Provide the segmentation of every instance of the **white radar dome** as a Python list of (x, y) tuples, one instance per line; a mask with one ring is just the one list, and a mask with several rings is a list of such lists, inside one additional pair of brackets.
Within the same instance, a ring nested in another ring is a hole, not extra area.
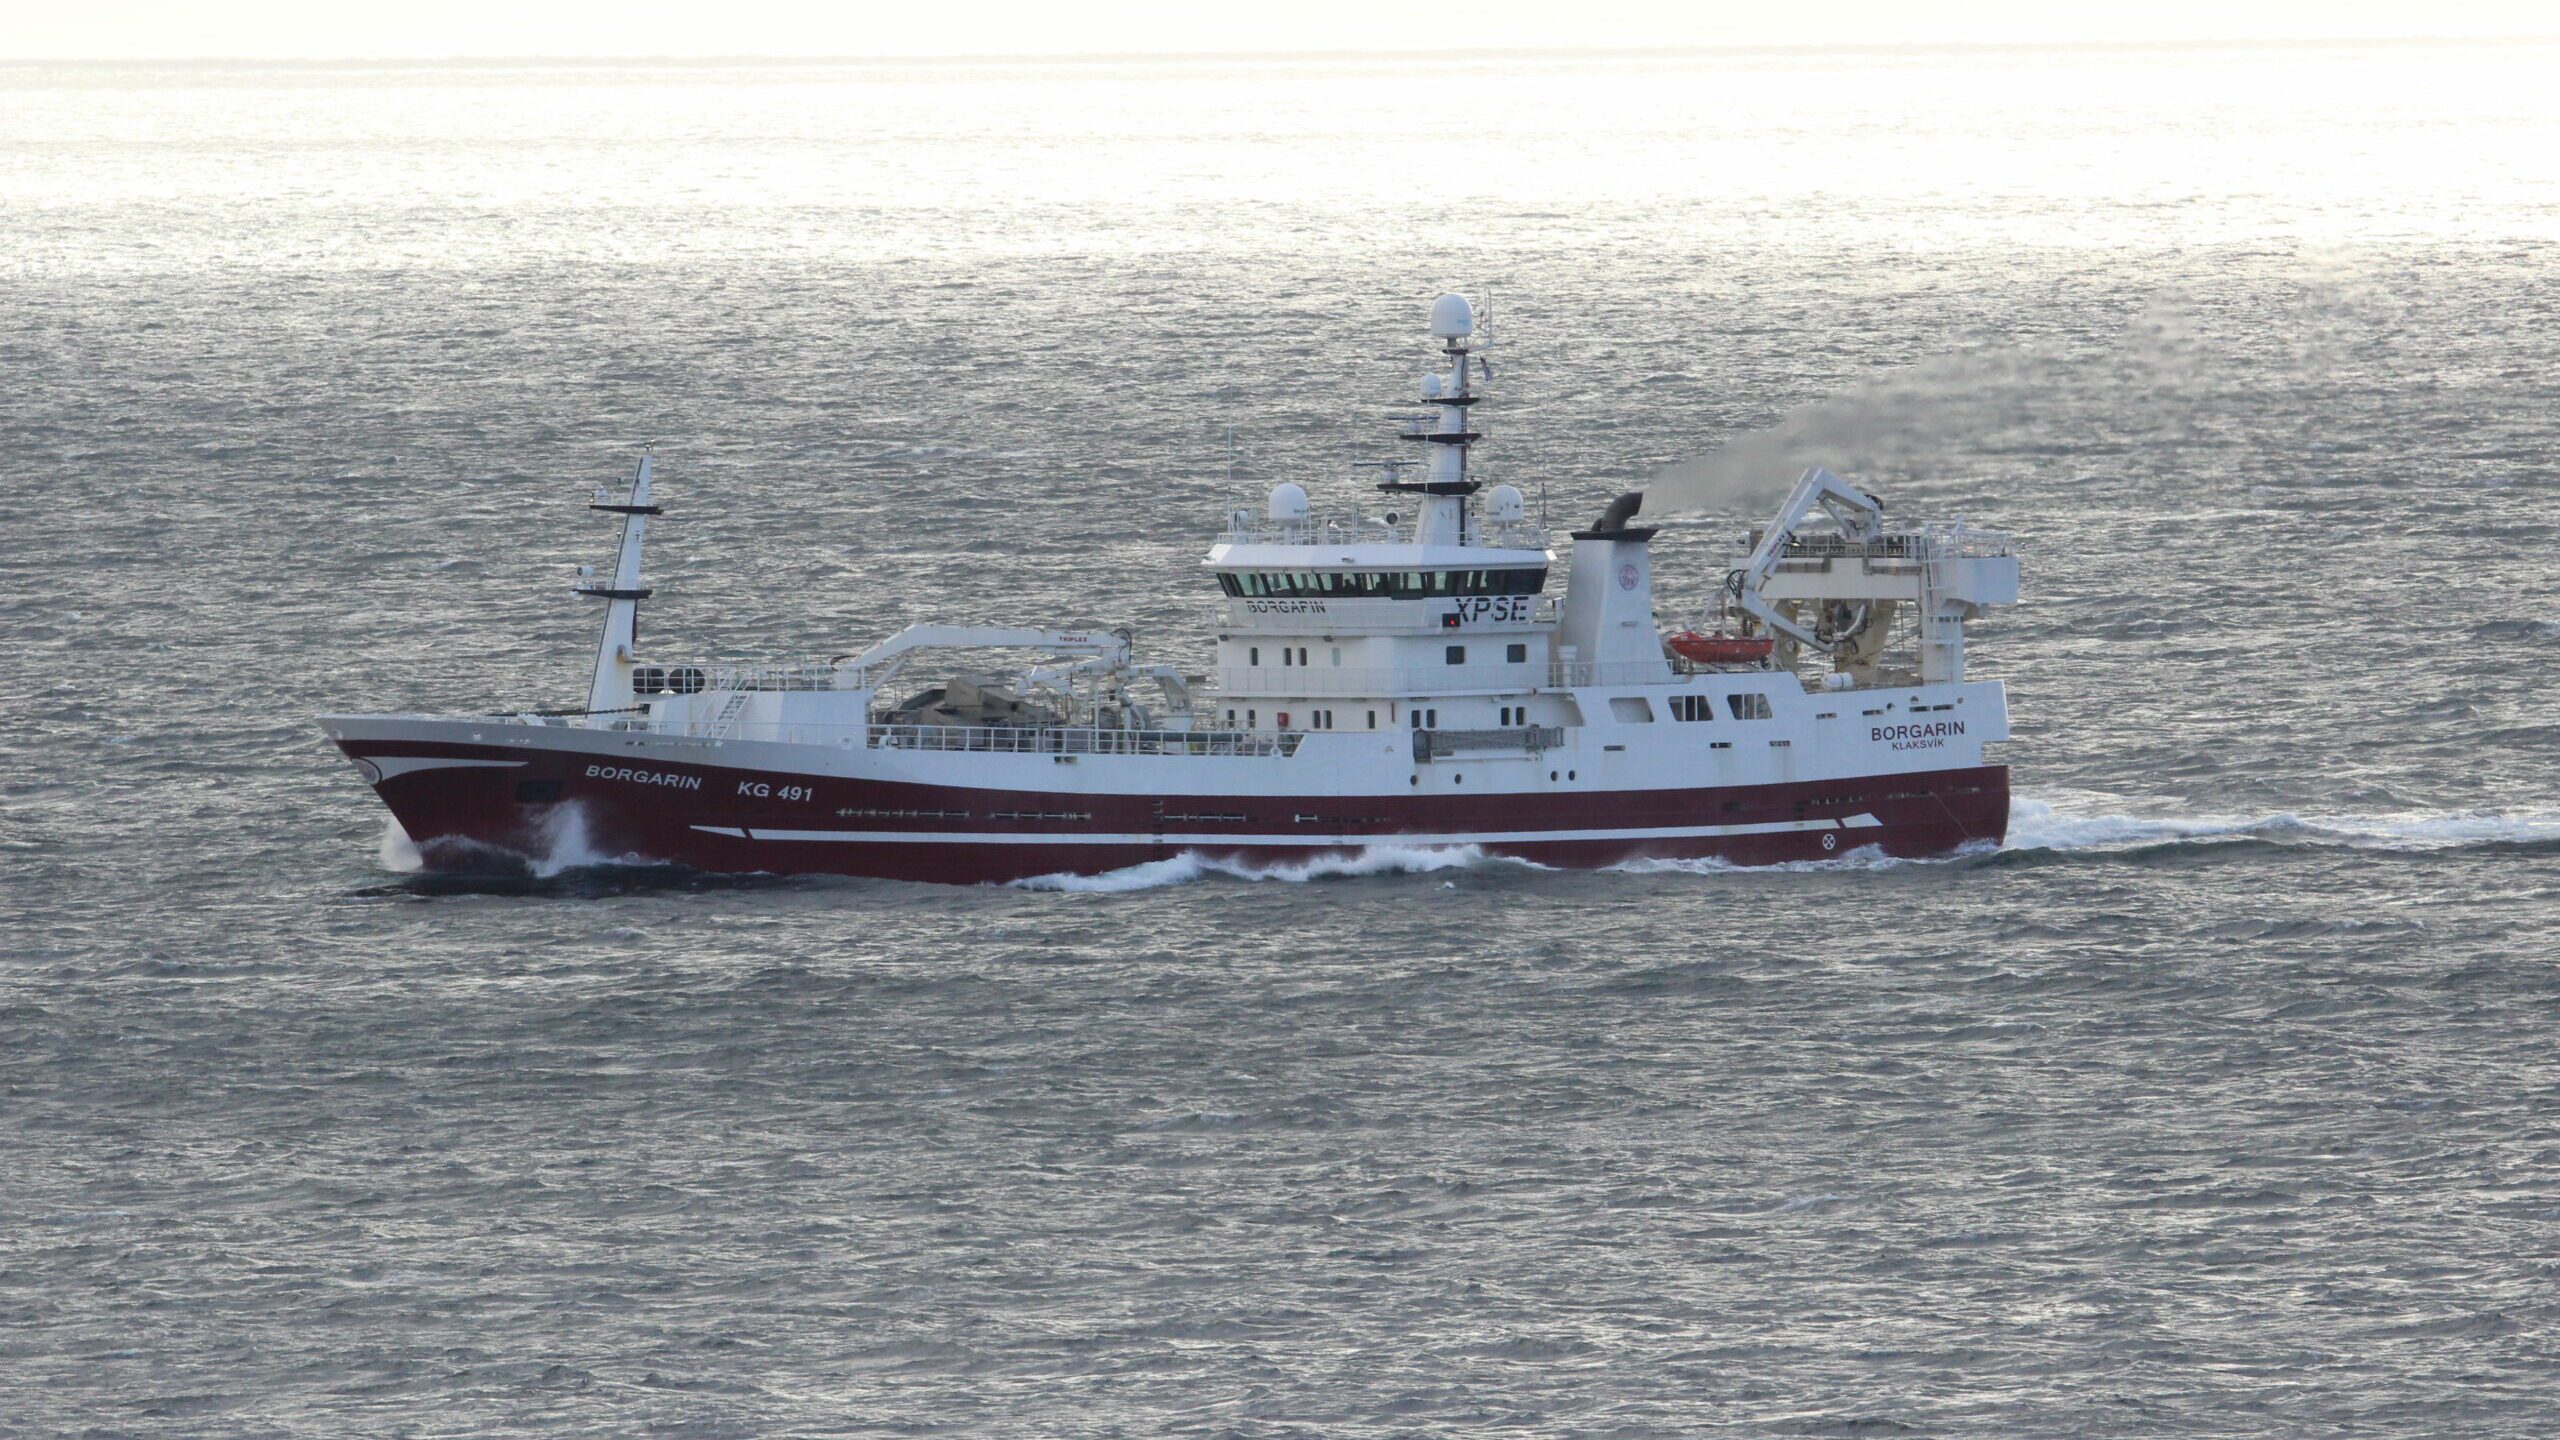
[(1271, 490), (1268, 502), (1268, 515), (1271, 521), (1278, 523), (1291, 523), (1305, 520), (1310, 512), (1307, 493), (1297, 484), (1284, 482)]
[(1512, 485), (1504, 484), (1493, 487), (1488, 496), (1488, 517), (1497, 522), (1516, 522), (1525, 518), (1525, 500), (1522, 492)]
[(1442, 378), (1437, 372), (1427, 372), (1421, 378), (1421, 394), (1426, 399), (1438, 399), (1443, 391)]
[(1430, 331), (1436, 337), (1446, 340), (1465, 339), (1474, 331), (1474, 315), (1469, 303), (1462, 295), (1444, 294), (1433, 303), (1430, 314)]

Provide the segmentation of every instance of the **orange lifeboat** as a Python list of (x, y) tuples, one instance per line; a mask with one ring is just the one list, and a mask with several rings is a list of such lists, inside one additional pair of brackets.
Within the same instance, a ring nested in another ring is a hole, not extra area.
[(1775, 644), (1771, 638), (1683, 631), (1667, 637), (1667, 645), (1679, 656), (1695, 662), (1710, 664), (1757, 664), (1771, 655)]

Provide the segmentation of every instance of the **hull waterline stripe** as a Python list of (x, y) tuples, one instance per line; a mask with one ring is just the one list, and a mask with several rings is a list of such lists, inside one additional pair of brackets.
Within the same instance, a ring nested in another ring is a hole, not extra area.
[(697, 832), (750, 840), (795, 843), (1001, 845), (1160, 846), (1171, 848), (1231, 846), (1328, 848), (1376, 844), (1438, 846), (1672, 839), (1878, 829), (1883, 823), (1869, 813), (1845, 818), (1717, 825), (1561, 830), (1350, 834), (1169, 834), (1131, 833), (860, 831), (691, 826)]

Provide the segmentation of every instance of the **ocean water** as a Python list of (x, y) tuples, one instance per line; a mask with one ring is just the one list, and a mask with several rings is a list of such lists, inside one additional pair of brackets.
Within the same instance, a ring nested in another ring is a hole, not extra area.
[[(2560, 129), (2550, 45), (1028, 65), (57, 67), (0, 71), (0, 1435), (238, 1435), (2548, 1435), (2560, 1414), (2560, 716)], [(1976, 666), (2011, 685), (2016, 812), (2007, 846), (1940, 862), (1559, 871), (1400, 850), (1263, 876), (1188, 861), (1010, 890), (697, 876), (607, 864), (566, 835), (534, 882), (460, 885), (417, 876), (315, 712), (574, 704), (592, 619), (565, 587), (611, 541), (581, 504), (653, 443), (664, 503), (643, 637), (665, 656), (840, 654), (913, 619), (1133, 623), (1149, 656), (1200, 663), (1213, 595), (1195, 567), (1228, 495), (1288, 478), (1348, 502), (1424, 356), (1423, 307), (1446, 287), (1493, 296), (1489, 467), (1568, 524), (1648, 484), (1670, 617), (1705, 603), (1730, 538), (1818, 460), (1917, 512), (2013, 528), (2029, 598), (1974, 628)]]

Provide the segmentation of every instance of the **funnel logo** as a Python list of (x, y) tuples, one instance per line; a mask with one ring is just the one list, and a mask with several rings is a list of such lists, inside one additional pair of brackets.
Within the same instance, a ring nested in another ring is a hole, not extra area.
[(1637, 567), (1631, 563), (1622, 563), (1617, 572), (1617, 579), (1620, 589), (1632, 592), (1637, 586), (1639, 578)]

